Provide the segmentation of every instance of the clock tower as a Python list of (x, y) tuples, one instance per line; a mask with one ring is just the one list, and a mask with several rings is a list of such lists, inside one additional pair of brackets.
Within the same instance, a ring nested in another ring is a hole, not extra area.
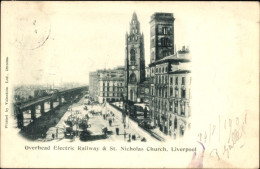
[(126, 42), (125, 55), (126, 53), (125, 61), (126, 79), (127, 81), (128, 79), (128, 100), (130, 100), (136, 102), (139, 97), (140, 99), (140, 83), (142, 83), (145, 79), (145, 68), (144, 47), (144, 38), (143, 33), (140, 33), (140, 24), (137, 18), (137, 16), (135, 12), (134, 11), (130, 25), (130, 32), (126, 34)]

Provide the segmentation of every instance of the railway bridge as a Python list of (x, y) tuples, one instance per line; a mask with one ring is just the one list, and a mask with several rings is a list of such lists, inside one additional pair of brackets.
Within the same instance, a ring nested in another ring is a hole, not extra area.
[(35, 98), (30, 100), (26, 102), (20, 103), (15, 103), (14, 106), (14, 110), (16, 111), (17, 123), (17, 127), (22, 129), (24, 126), (24, 112), (29, 110), (31, 115), (31, 119), (32, 121), (36, 119), (36, 110), (37, 106), (40, 106), (40, 112), (41, 114), (45, 113), (45, 104), (47, 101), (50, 105), (50, 111), (53, 112), (54, 108), (53, 103), (57, 101), (58, 101), (60, 107), (63, 103), (63, 99), (64, 100), (67, 102), (73, 101), (75, 99), (81, 95), (85, 91), (88, 89), (87, 86), (82, 86), (84, 87), (80, 87), (58, 91), (58, 90), (47, 96)]

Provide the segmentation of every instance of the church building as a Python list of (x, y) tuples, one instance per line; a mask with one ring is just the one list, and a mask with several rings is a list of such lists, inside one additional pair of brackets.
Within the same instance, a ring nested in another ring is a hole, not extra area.
[(140, 32), (140, 23), (138, 20), (136, 13), (134, 11), (130, 25), (130, 29), (129, 33), (126, 33), (126, 40), (125, 55), (126, 55), (125, 59), (126, 81), (128, 80), (128, 86), (126, 86), (128, 94), (128, 100), (135, 102), (139, 102), (140, 100), (140, 91), (141, 93), (140, 85), (145, 79), (145, 67), (144, 46), (144, 38), (143, 33)]

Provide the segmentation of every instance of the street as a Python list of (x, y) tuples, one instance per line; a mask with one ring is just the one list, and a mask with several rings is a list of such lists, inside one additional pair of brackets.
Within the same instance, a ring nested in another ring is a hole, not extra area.
[[(54, 128), (53, 126), (47, 131), (46, 136), (42, 141), (71, 142), (76, 142), (80, 141), (80, 135), (76, 135), (73, 139), (65, 138), (64, 136), (64, 132), (66, 129), (64, 123), (68, 118), (70, 116), (76, 112), (80, 112), (78, 116), (85, 117), (85, 114), (89, 116), (88, 124), (91, 126), (87, 130), (91, 135), (89, 140), (87, 140), (88, 142), (99, 141), (104, 141), (108, 142), (121, 141), (129, 142), (136, 141), (134, 142), (149, 141), (147, 142), (154, 141), (159, 141), (154, 138), (148, 133), (144, 130), (138, 126), (138, 124), (127, 117), (126, 124), (126, 129), (124, 126), (122, 116), (120, 112), (108, 104), (102, 105), (96, 104), (98, 105), (87, 105), (88, 110), (84, 109), (85, 105), (83, 104), (89, 101), (83, 97), (78, 103), (73, 103)], [(106, 127), (107, 129), (107, 137), (105, 138), (100, 136), (104, 136), (102, 129)], [(119, 132), (117, 136), (116, 129), (118, 127)], [(102, 113), (91, 113), (91, 111), (98, 112)], [(111, 125), (110, 126), (109, 121), (112, 121)]]

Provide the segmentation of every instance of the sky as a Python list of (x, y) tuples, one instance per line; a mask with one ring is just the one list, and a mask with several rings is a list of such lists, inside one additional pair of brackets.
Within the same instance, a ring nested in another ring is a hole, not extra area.
[[(250, 11), (249, 8), (256, 9), (250, 2), (246, 8), (243, 3), (193, 2), (83, 2), (5, 2), (3, 10), (3, 32), (8, 32), (8, 36), (3, 35), (4, 43), (7, 47), (6, 54), (10, 59), (13, 65), (12, 76), (14, 83), (21, 84), (38, 84), (75, 82), (84, 84), (88, 84), (89, 78), (89, 72), (105, 68), (113, 68), (124, 64), (125, 54), (125, 34), (129, 29), (129, 23), (131, 20), (133, 12), (136, 12), (140, 25), (140, 29), (144, 33), (145, 45), (145, 56), (146, 66), (150, 61), (150, 25), (149, 23), (151, 15), (155, 12), (166, 12), (173, 13), (175, 18), (174, 26), (175, 32), (175, 42), (177, 49), (184, 45), (188, 45), (193, 52), (197, 52), (197, 55), (210, 55), (210, 51), (221, 55), (221, 52), (230, 46), (230, 41), (239, 40), (241, 31), (247, 31), (247, 22), (249, 23), (251, 16), (255, 16), (255, 10)], [(249, 11), (246, 13), (241, 13), (245, 9)], [(203, 50), (207, 50), (207, 54), (203, 52)]]

